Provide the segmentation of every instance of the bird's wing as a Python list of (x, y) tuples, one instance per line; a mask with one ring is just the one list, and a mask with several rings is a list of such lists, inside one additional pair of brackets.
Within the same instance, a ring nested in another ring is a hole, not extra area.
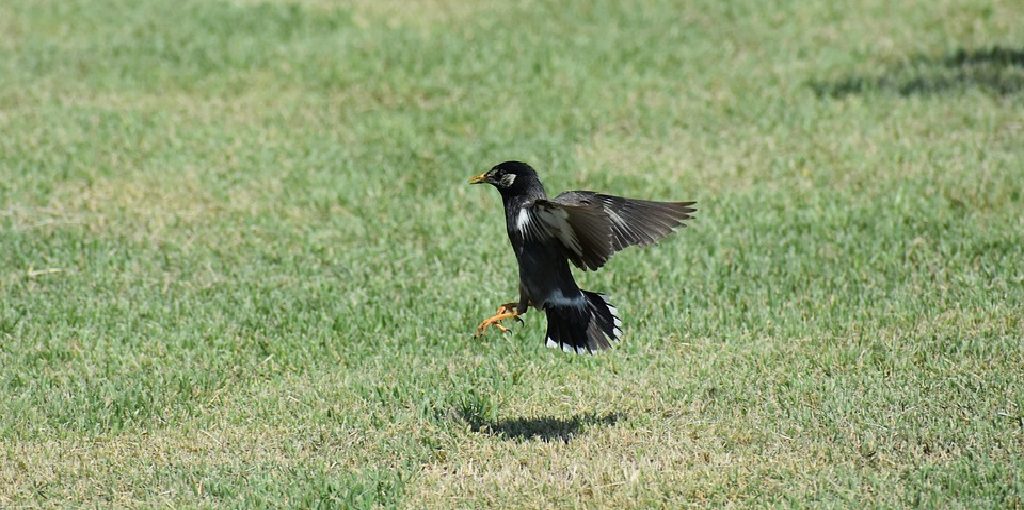
[(550, 239), (561, 243), (569, 259), (577, 266), (583, 269), (596, 269), (604, 265), (614, 251), (612, 248), (610, 224), (600, 207), (596, 207), (592, 204), (577, 204), (559, 203), (553, 200), (539, 199), (532, 202), (519, 213), (516, 224), (524, 236), (542, 240)]
[(685, 227), (685, 221), (690, 219), (696, 210), (693, 206), (696, 202), (663, 202), (639, 200), (585, 191), (570, 191), (558, 195), (553, 201), (565, 204), (586, 203), (599, 204), (610, 224), (612, 249), (616, 252), (633, 245), (644, 246), (657, 242), (679, 228)]
[(550, 200), (536, 200), (524, 211), (521, 224), (526, 235), (546, 236), (559, 240), (566, 249), (567, 256), (576, 266), (585, 270), (601, 268), (614, 253), (632, 245), (644, 246), (660, 240), (676, 229), (685, 226), (684, 222), (697, 210), (691, 206), (695, 202), (661, 202), (637, 200), (585, 191), (573, 191), (563, 193)]

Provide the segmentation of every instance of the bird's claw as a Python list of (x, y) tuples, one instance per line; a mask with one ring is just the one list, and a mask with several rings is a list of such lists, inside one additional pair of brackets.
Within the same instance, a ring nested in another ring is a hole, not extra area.
[(501, 324), (501, 321), (511, 318), (521, 323), (523, 322), (516, 310), (517, 306), (516, 303), (507, 303), (498, 307), (497, 312), (491, 317), (481, 322), (476, 329), (476, 336), (479, 337), (492, 325), (502, 333), (506, 333), (510, 331), (508, 328)]

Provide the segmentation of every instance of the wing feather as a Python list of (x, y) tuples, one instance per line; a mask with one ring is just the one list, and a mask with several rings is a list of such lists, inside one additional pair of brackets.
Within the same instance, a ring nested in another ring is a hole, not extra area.
[(659, 241), (678, 228), (685, 227), (685, 221), (692, 217), (694, 202), (661, 202), (629, 199), (622, 197), (585, 191), (572, 191), (563, 193), (552, 199), (537, 199), (519, 213), (517, 225), (526, 236), (545, 237), (558, 240), (564, 247), (568, 258), (578, 267), (585, 270), (601, 268), (614, 253), (630, 246), (645, 246)]
[(604, 265), (614, 251), (611, 245), (611, 236), (610, 227), (600, 208), (581, 204), (561, 204), (542, 199), (533, 202), (529, 209), (531, 216), (537, 218), (538, 222), (543, 225), (548, 236), (559, 240), (566, 249), (566, 254), (573, 264), (583, 269), (596, 269)]
[(573, 191), (560, 194), (553, 200), (559, 203), (568, 203), (583, 202), (598, 203), (607, 215), (611, 224), (612, 245), (615, 252), (634, 245), (645, 246), (659, 241), (677, 229), (685, 227), (685, 221), (690, 219), (696, 210), (693, 206), (696, 202), (662, 202), (633, 199), (585, 191)]

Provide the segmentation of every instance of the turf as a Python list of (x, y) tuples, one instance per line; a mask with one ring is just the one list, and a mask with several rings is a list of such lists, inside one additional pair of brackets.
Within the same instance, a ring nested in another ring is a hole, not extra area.
[[(1012, 1), (690, 2), (304, 1), (296, 3), (239, 1), (9, 0), (0, 3), (0, 506), (532, 508), (545, 507), (1021, 507), (1024, 489), (1024, 4)], [(544, 348), (542, 316), (532, 311), (512, 334), (472, 338), (473, 326), (516, 293), (516, 273), (495, 191), (465, 185), (465, 178), (512, 157), (537, 165), (550, 191), (591, 189), (644, 198), (699, 201), (694, 225), (652, 249), (623, 251), (601, 272), (577, 274), (584, 288), (609, 293), (623, 315), (625, 340), (614, 352), (579, 358)]]

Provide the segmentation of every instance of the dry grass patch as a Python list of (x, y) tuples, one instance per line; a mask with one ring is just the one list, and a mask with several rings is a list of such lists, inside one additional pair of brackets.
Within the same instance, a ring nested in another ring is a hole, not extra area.
[[(567, 441), (533, 439), (527, 440), (482, 434), (462, 438), (449, 455), (446, 462), (429, 465), (408, 492), (410, 504), (434, 508), (496, 506), (540, 507), (566, 505), (637, 508), (654, 496), (662, 504), (693, 503), (709, 495), (718, 500), (743, 500), (755, 484), (763, 490), (793, 488), (802, 482), (799, 473), (818, 468), (822, 461), (810, 452), (780, 448), (774, 438), (760, 437), (751, 441), (747, 432), (728, 425), (709, 429), (683, 419), (659, 419), (646, 426), (624, 422), (610, 425), (594, 424)], [(721, 436), (744, 441), (747, 446), (733, 447), (723, 446)]]

